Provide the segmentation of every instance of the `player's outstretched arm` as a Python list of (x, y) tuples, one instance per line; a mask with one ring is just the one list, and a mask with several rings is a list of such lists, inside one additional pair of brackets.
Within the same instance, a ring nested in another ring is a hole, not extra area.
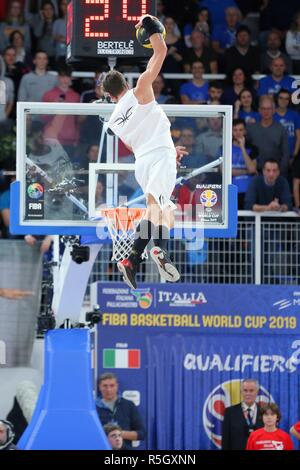
[(153, 54), (148, 63), (146, 70), (142, 73), (137, 82), (135, 90), (135, 95), (141, 103), (153, 100), (154, 96), (152, 88), (152, 84), (160, 72), (163, 63), (167, 53), (167, 47), (160, 31), (160, 24), (156, 18), (147, 15), (135, 26), (138, 27), (143, 26), (149, 35), (153, 50)]

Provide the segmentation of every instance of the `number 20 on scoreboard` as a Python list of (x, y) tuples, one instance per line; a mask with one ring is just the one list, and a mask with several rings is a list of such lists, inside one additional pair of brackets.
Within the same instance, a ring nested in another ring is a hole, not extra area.
[(69, 61), (87, 58), (97, 58), (114, 56), (126, 58), (141, 57), (148, 56), (150, 51), (140, 46), (136, 39), (135, 32), (135, 25), (141, 16), (147, 13), (152, 15), (156, 15), (156, 0), (68, 0), (68, 7), (67, 32), (67, 58)]

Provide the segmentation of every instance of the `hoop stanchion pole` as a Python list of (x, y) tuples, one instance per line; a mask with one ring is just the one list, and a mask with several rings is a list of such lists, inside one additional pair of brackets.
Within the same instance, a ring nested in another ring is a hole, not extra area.
[(103, 430), (96, 410), (92, 387), (91, 349), (90, 330), (86, 329), (58, 329), (48, 331), (45, 340), (45, 370), (44, 383), (32, 419), (17, 445), (20, 450), (109, 450), (110, 446)]

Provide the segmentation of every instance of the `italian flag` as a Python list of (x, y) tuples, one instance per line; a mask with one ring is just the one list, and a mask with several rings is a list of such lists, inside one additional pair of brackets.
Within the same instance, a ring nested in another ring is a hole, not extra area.
[(122, 369), (131, 368), (140, 368), (140, 349), (103, 349), (103, 368), (124, 368)]

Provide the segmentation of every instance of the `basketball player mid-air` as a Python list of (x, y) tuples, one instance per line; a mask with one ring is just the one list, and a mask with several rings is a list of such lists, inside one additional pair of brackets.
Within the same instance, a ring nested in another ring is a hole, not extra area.
[(180, 160), (187, 153), (183, 147), (175, 147), (171, 137), (170, 128), (170, 123), (165, 113), (155, 100), (152, 84), (158, 75), (166, 56), (167, 48), (162, 35), (163, 27), (156, 17), (144, 15), (135, 28), (144, 27), (153, 49), (153, 54), (148, 63), (146, 69), (140, 76), (134, 89), (130, 89), (124, 77), (120, 72), (113, 70), (108, 72), (103, 82), (103, 88), (117, 104), (108, 122), (108, 131), (118, 136), (133, 153), (135, 157), (135, 176), (145, 195), (147, 208), (144, 216), (137, 228), (134, 243), (129, 257), (118, 262), (118, 269), (123, 275), (124, 281), (132, 288), (136, 289), (136, 282), (135, 278), (144, 250), (152, 237), (154, 246), (149, 253), (158, 267), (161, 277), (170, 282), (176, 282), (180, 277), (179, 272), (167, 254), (167, 247), (170, 229), (173, 225), (174, 219), (173, 211), (176, 207), (170, 198), (175, 186), (176, 176), (176, 159)]

